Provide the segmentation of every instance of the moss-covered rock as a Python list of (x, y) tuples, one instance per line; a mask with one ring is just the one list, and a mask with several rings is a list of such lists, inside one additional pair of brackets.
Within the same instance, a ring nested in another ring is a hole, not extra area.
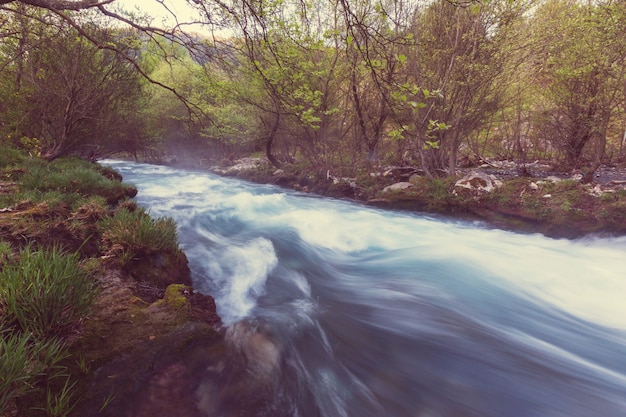
[[(186, 407), (194, 402), (194, 386), (201, 383), (199, 372), (217, 364), (224, 357), (223, 335), (217, 330), (221, 324), (211, 297), (195, 293), (191, 287), (180, 284), (172, 284), (162, 294), (162, 298), (150, 304), (138, 296), (136, 284), (124, 277), (124, 271), (104, 269), (99, 279), (102, 290), (93, 314), (85, 323), (82, 334), (72, 348), (75, 356), (81, 357), (83, 373), (79, 371), (82, 400), (73, 414), (77, 416), (94, 415), (110, 416), (129, 415), (149, 415), (148, 410), (160, 404), (165, 407)], [(180, 416), (192, 416), (188, 413), (181, 409)], [(176, 392), (179, 398), (171, 398)]]

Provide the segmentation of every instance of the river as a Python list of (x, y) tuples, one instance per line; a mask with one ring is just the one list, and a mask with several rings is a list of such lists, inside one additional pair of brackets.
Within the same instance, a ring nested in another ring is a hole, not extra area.
[(345, 201), (321, 198), (271, 186), (258, 185), (197, 171), (109, 160), (102, 163), (113, 167), (140, 190), (136, 200), (154, 216), (172, 217), (178, 225), (179, 240), (189, 260), (196, 289), (213, 296), (226, 327), (244, 323), (270, 341), (275, 358), (267, 370), (276, 381), (273, 405), (258, 415), (348, 417), (622, 417), (626, 416), (626, 238), (591, 237), (574, 241), (550, 239), (540, 235), (524, 235), (489, 228), (484, 225), (422, 214), (378, 210)]

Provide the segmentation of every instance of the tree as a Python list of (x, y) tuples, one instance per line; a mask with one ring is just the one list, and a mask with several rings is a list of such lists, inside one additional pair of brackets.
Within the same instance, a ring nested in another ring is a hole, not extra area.
[(259, 111), (259, 130), (262, 134), (266, 155), (273, 165), (280, 167), (282, 163), (273, 152), (278, 139), (294, 153), (296, 149), (315, 165), (323, 161), (332, 123), (331, 119), (335, 117), (333, 99), (333, 83), (336, 79), (334, 73), (337, 63), (337, 48), (326, 47), (327, 33), (314, 17), (317, 7), (314, 2), (297, 1), (293, 2), (274, 1), (256, 2), (234, 2), (226, 10), (227, 18), (231, 20), (237, 29), (242, 42), (232, 44), (236, 49), (234, 56), (241, 59), (237, 61), (235, 70), (242, 71), (248, 81), (262, 93), (252, 103)]
[[(13, 101), (21, 109), (19, 114), (4, 114), (5, 124), (12, 124), (13, 137), (34, 139), (45, 158), (51, 160), (60, 156), (72, 154), (93, 158), (123, 150), (136, 151), (141, 145), (141, 122), (134, 111), (141, 92), (141, 83), (137, 74), (126, 61), (110, 51), (100, 49), (80, 36), (75, 30), (59, 19), (36, 10), (26, 11), (17, 16), (21, 19), (30, 18), (27, 30), (21, 30), (18, 36), (16, 55), (21, 56), (18, 63), (8, 67), (13, 70), (15, 79)], [(107, 30), (93, 25), (88, 29), (92, 36), (101, 42), (112, 44), (129, 54), (133, 54), (132, 38), (118, 30)]]
[(567, 162), (573, 166), (578, 165), (588, 144), (595, 143), (594, 159), (598, 165), (605, 153), (607, 130), (614, 112), (622, 100), (621, 86), (625, 82), (626, 44), (625, 39), (626, 27), (623, 3), (609, 1), (583, 4), (574, 0), (551, 0), (545, 2), (535, 13), (534, 21), (536, 86), (548, 103), (548, 107), (543, 110), (546, 135), (550, 135), (553, 144), (564, 153)]
[(101, 1), (95, 0), (0, 0), (0, 5), (15, 3), (19, 3), (25, 5), (37, 7), (50, 10), (84, 10), (86, 9), (100, 7), (107, 4), (113, 3), (114, 0), (105, 0)]
[(417, 10), (412, 31), (416, 41), (407, 58), (413, 65), (407, 69), (407, 75), (413, 90), (406, 124), (412, 126), (406, 132), (417, 141), (416, 151), (426, 172), (432, 175), (445, 172), (451, 175), (455, 174), (458, 148), (463, 140), (472, 132), (479, 128), (486, 119), (498, 109), (501, 104), (506, 80), (503, 72), (507, 58), (503, 52), (508, 38), (507, 27), (512, 20), (513, 7), (500, 4), (485, 4), (470, 8), (459, 7), (444, 0), (430, 4), (424, 11)]
[(397, 78), (401, 67), (406, 64), (406, 56), (401, 54), (403, 47), (411, 43), (412, 38), (407, 36), (408, 16), (407, 5), (401, 1), (385, 1), (377, 2), (340, 0), (340, 6), (344, 18), (346, 59), (349, 64), (349, 87), (360, 140), (357, 144), (366, 146), (368, 164), (378, 160), (378, 148), (389, 130), (389, 121), (393, 119), (397, 99), (402, 96), (402, 89)]

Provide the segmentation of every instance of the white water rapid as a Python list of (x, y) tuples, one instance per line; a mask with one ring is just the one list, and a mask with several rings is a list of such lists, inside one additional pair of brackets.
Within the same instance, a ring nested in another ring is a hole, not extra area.
[(501, 231), (474, 224), (420, 214), (377, 210), (343, 201), (319, 198), (271, 186), (257, 185), (196, 171), (110, 160), (103, 163), (113, 167), (140, 190), (136, 200), (154, 216), (172, 217), (177, 223), (181, 244), (189, 259), (195, 287), (215, 297), (219, 313), (228, 327), (244, 321), (263, 330), (264, 355), (272, 360), (267, 369), (277, 369), (275, 403), (257, 415), (279, 416), (370, 417), (626, 417), (626, 238), (589, 238), (571, 241)]

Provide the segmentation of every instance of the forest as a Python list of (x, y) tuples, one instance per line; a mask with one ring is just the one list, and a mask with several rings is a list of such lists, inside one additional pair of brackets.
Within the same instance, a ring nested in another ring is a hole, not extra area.
[(161, 27), (148, 16), (124, 10), (115, 1), (65, 0), (0, 0), (0, 140), (49, 160), (71, 155), (93, 160), (121, 153), (144, 159), (171, 157), (211, 161), (261, 153), (276, 167), (297, 162), (313, 169), (343, 172), (374, 165), (417, 165), (429, 178), (454, 175), (457, 168), (490, 159), (529, 162), (543, 159), (569, 170), (586, 164), (624, 161), (626, 157), (626, 2), (614, 0), (494, 0), (472, 1), (432, 0), (193, 0), (202, 31), (181, 21), (171, 27)]

